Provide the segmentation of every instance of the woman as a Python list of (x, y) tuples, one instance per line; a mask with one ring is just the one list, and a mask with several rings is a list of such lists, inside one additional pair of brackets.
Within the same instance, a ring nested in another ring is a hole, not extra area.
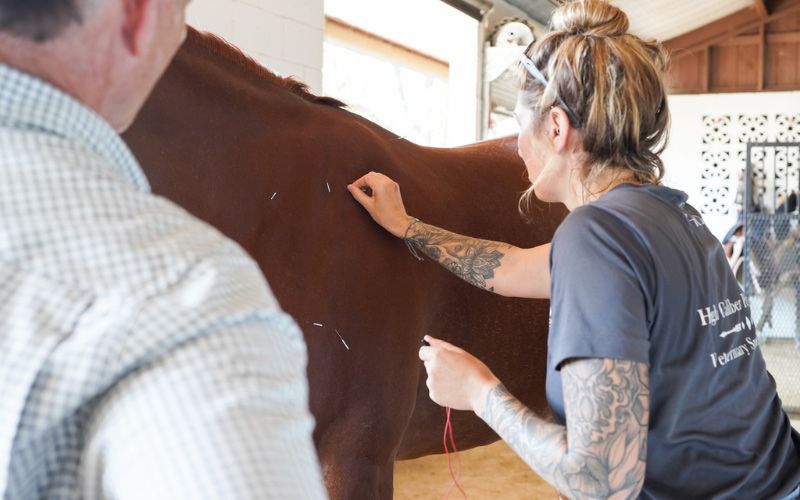
[(548, 342), (549, 352), (547, 394), (556, 422), (534, 414), (514, 398), (482, 363), (459, 348), (432, 337), (419, 353), (426, 366), (431, 399), (441, 405), (476, 412), (543, 478), (571, 498), (797, 498), (800, 479), (800, 437), (791, 428), (759, 350), (747, 303), (728, 267), (721, 248), (682, 193), (659, 185), (664, 170), (659, 155), (665, 144), (669, 121), (662, 71), (666, 60), (660, 46), (629, 34), (625, 13), (602, 0), (585, 0), (562, 5), (552, 17), (552, 31), (527, 50), (522, 62), (525, 75), (516, 112), (520, 124), (519, 153), (526, 165), (532, 186), (525, 196), (564, 204), (572, 211), (556, 233), (551, 247), (528, 249), (456, 235), (407, 216), (397, 184), (380, 174), (370, 173), (347, 188), (381, 226), (469, 282), (502, 295), (551, 298), (552, 322)]

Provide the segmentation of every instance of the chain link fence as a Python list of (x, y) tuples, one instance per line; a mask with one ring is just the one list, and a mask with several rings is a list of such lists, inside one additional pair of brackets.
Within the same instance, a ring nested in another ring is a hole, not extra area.
[(800, 205), (800, 143), (754, 143), (747, 146), (747, 160), (745, 173), (744, 214), (744, 259), (741, 276), (744, 292), (750, 302), (751, 313), (768, 369), (776, 380), (779, 394), (787, 411), (796, 414), (800, 413)]

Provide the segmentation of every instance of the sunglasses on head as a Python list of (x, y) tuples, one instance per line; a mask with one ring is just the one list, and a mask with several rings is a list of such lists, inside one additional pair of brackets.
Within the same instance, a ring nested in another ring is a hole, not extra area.
[[(529, 74), (547, 88), (549, 83), (542, 73), (528, 56), (523, 53), (520, 57), (520, 63), (525, 67)], [(556, 95), (559, 104), (567, 115), (569, 119), (570, 123), (573, 128), (581, 128), (580, 122), (574, 112), (566, 104), (560, 96)]]

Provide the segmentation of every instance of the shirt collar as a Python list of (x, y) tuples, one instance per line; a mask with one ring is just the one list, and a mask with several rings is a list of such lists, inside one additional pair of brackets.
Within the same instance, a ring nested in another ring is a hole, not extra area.
[(130, 150), (117, 133), (103, 118), (86, 106), (52, 85), (38, 78), (0, 63), (0, 124), (17, 128), (38, 131), (59, 136), (76, 142), (95, 152), (109, 162), (140, 190), (149, 191), (150, 187), (144, 173)]
[(639, 185), (625, 182), (613, 187), (609, 192), (619, 189), (620, 191), (624, 189), (639, 189), (648, 191), (655, 194), (659, 194), (663, 197), (669, 198), (672, 201), (678, 203), (683, 203), (688, 200), (688, 196), (685, 192), (667, 187), (660, 184), (643, 184)]

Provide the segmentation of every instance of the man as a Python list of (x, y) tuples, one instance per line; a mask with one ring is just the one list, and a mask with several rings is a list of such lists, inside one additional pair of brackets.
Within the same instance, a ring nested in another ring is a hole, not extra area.
[(236, 245), (174, 205), (152, 195), (137, 162), (116, 133), (129, 125), (185, 36), (184, 13), (187, 0), (0, 0), (0, 496), (5, 499), (50, 498), (182, 499), (213, 498), (324, 498), (324, 492), (311, 436), (313, 420), (307, 408), (306, 350), (298, 327), (280, 309), (252, 260)]

